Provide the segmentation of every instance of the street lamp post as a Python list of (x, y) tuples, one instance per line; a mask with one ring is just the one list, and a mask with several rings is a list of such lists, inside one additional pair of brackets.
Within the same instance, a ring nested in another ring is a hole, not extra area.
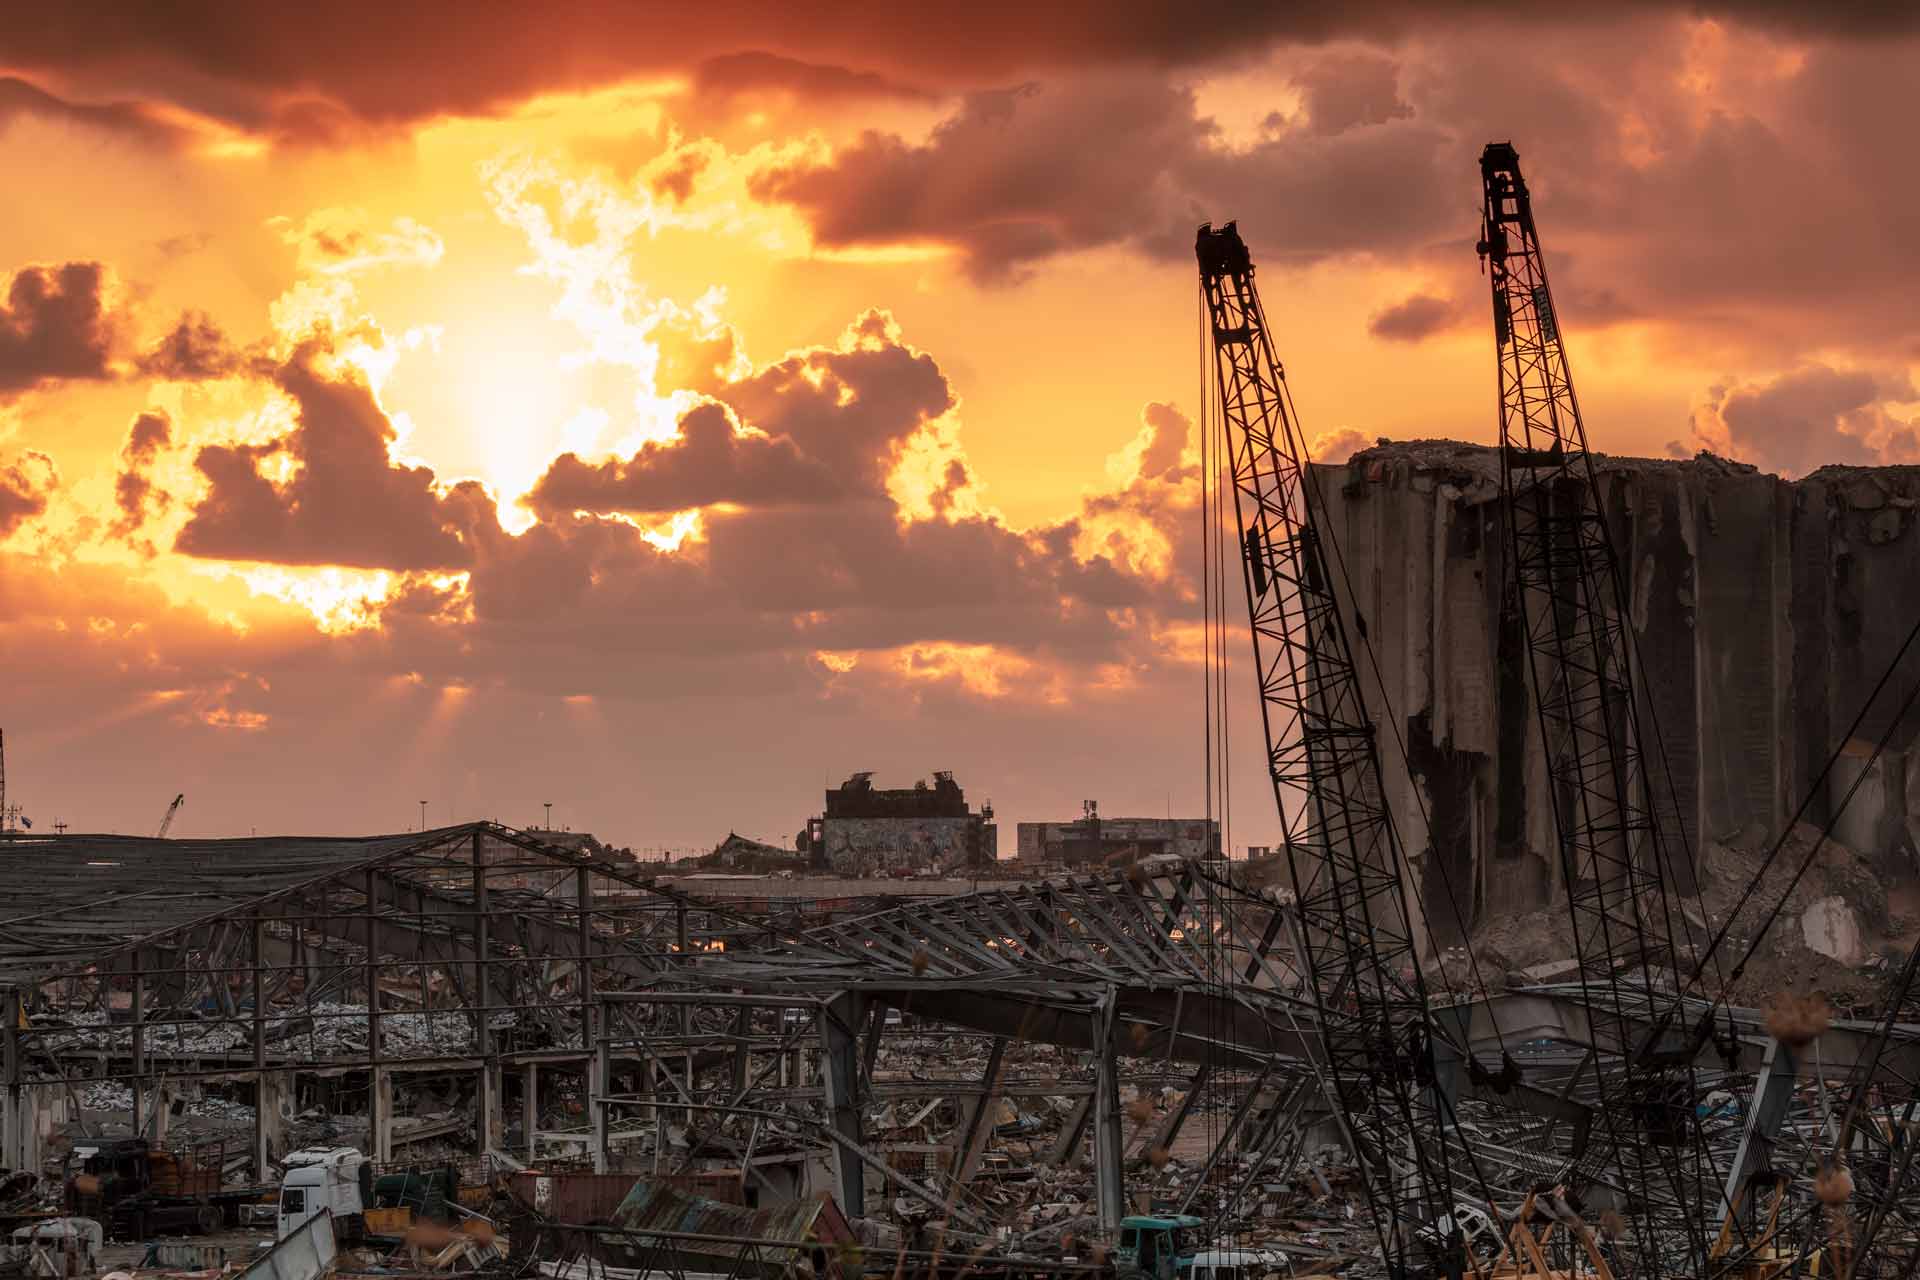
[(420, 807), (420, 829), (423, 833), (426, 828), (426, 812), (428, 801), (422, 798), (418, 803)]

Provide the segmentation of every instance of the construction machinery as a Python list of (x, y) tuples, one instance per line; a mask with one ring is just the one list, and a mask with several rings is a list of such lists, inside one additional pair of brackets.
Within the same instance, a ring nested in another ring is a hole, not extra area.
[(1657, 813), (1659, 746), (1634, 685), (1628, 601), (1576, 397), (1528, 191), (1513, 144), (1494, 141), (1481, 155), (1484, 224), (1477, 248), (1490, 280), (1498, 371), (1501, 485), (1511, 576), (1505, 622), (1523, 645), (1547, 767), (1547, 784), (1582, 996), (1598, 1039), (1631, 1047), (1621, 1072), (1594, 1067), (1601, 1135), (1576, 1161), (1567, 1186), (1576, 1203), (1601, 1184), (1611, 1185), (1616, 1206), (1630, 1208), (1640, 1265), (1671, 1268), (1682, 1237), (1690, 1263), (1701, 1265), (1708, 1251), (1700, 1188), (1718, 1186), (1698, 1125), (1693, 1062), (1712, 1034), (1711, 1011), (1693, 1026), (1684, 1025), (1682, 995), (1665, 976), (1688, 952), (1675, 928), (1673, 849)]
[(184, 793), (177, 794), (168, 807), (161, 823), (156, 833), (156, 838), (165, 838), (169, 831), (179, 810), (184, 802)]
[(1392, 816), (1383, 801), (1379, 754), (1336, 587), (1336, 567), (1320, 532), (1317, 494), (1304, 464), (1306, 453), (1255, 283), (1251, 256), (1234, 223), (1199, 228), (1196, 251), (1212, 340), (1214, 380), (1230, 469), (1269, 765), (1300, 922), (1307, 982), (1324, 1037), (1328, 1088), (1353, 1142), (1388, 1275), (1460, 1274), (1467, 1256), (1454, 1211), (1448, 1129), (1437, 1084), (1441, 1036), (1433, 1017), (1402, 876), (1404, 859)]

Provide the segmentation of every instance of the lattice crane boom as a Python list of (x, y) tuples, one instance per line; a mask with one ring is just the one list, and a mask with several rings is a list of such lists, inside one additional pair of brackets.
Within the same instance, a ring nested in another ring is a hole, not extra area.
[(176, 794), (176, 795), (170, 804), (156, 833), (156, 838), (164, 838), (168, 833), (180, 808), (184, 802), (184, 793)]
[(1458, 1271), (1463, 1254), (1455, 1234), (1426, 1224), (1450, 1224), (1453, 1206), (1445, 1124), (1433, 1086), (1434, 1031), (1401, 874), (1405, 860), (1382, 789), (1377, 745), (1335, 590), (1299, 432), (1253, 278), (1253, 265), (1235, 224), (1201, 227), (1195, 245), (1211, 328), (1216, 386), (1231, 470), (1269, 763), (1301, 922), (1308, 983), (1323, 1027), (1329, 1082), (1360, 1155), (1366, 1191), (1390, 1273)]
[(1583, 1192), (1616, 1159), (1629, 1190), (1649, 1208), (1635, 1219), (1642, 1254), (1650, 1265), (1672, 1249), (1661, 1238), (1684, 1232), (1698, 1262), (1707, 1248), (1695, 1199), (1713, 1180), (1694, 1119), (1693, 1060), (1711, 1026), (1679, 1026), (1679, 993), (1654, 976), (1677, 957), (1669, 857), (1645, 764), (1641, 709), (1635, 698), (1626, 598), (1554, 307), (1530, 199), (1513, 145), (1496, 141), (1482, 152), (1483, 232), (1478, 248), (1490, 279), (1498, 365), (1501, 479), (1510, 551), (1510, 618), (1522, 631), (1547, 769), (1547, 781), (1582, 993), (1597, 1035), (1631, 1047), (1624, 1081), (1610, 1086), (1598, 1069), (1603, 1134), (1572, 1171), (1574, 1190)]

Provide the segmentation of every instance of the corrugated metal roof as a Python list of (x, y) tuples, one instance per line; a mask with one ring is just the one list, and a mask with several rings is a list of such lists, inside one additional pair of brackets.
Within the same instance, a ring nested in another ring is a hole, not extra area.
[(0, 896), (9, 908), (0, 914), (0, 981), (16, 981), (80, 965), (126, 944), (224, 912), (238, 910), (271, 895), (459, 833), (461, 827), (439, 831), (358, 839), (274, 837), (210, 840), (169, 840), (107, 835), (66, 835), (44, 838), (14, 836), (0, 842)]
[[(836, 1245), (854, 1239), (851, 1231), (831, 1198), (824, 1195), (756, 1209), (730, 1205), (696, 1196), (671, 1186), (642, 1179), (636, 1182), (612, 1218), (615, 1224), (638, 1235), (650, 1231), (739, 1237), (777, 1246)], [(677, 1246), (688, 1255), (731, 1259), (753, 1251), (750, 1245), (686, 1241)], [(760, 1255), (764, 1261), (791, 1257), (791, 1250), (783, 1249)]]
[[(0, 843), (0, 985), (23, 983), (80, 969), (118, 951), (192, 925), (252, 909), (279, 895), (287, 895), (362, 868), (404, 863), (403, 874), (412, 874), (444, 857), (466, 864), (463, 842), (476, 834), (519, 846), (561, 868), (589, 867), (601, 879), (628, 884), (649, 897), (678, 900), (749, 932), (765, 933), (765, 922), (742, 917), (737, 910), (658, 886), (573, 850), (552, 847), (533, 837), (492, 823), (475, 822), (427, 831), (364, 837), (261, 837), (181, 840), (93, 834), (8, 834)], [(458, 893), (457, 888), (437, 886), (437, 893)]]

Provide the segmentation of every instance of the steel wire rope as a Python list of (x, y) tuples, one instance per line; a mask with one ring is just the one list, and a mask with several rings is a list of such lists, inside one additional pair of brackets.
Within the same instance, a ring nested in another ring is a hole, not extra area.
[[(1490, 1004), (1492, 995), (1472, 944), (1469, 917), (1462, 912), (1453, 876), (1440, 854), (1433, 821), (1415, 771), (1371, 637), (1363, 626), (1355, 628), (1380, 694), (1382, 713), (1409, 781), (1420, 822), (1425, 831), (1448, 906), (1460, 928), (1468, 962), (1470, 986)], [(1334, 565), (1357, 619), (1359, 615), (1357, 596), (1340, 540), (1328, 530), (1321, 530), (1320, 545), (1331, 548)], [(1326, 511), (1324, 492), (1316, 467), (1303, 466), (1304, 483), (1311, 487), (1314, 513)], [(1427, 929), (1430, 942), (1435, 936), (1432, 919), (1422, 895), (1413, 894), (1416, 908)], [(1503, 1067), (1510, 1054), (1497, 1017), (1490, 1018)], [(1297, 424), (1289, 387), (1283, 378), (1281, 386), (1289, 417)], [(1462, 1046), (1471, 1058), (1471, 1046)], [(1436, 959), (1442, 959), (1436, 946)]]
[[(1381, 694), (1383, 712), (1392, 730), (1401, 761), (1412, 779), (1412, 767), (1392, 706), (1370, 638), (1363, 633), (1360, 637)], [(1304, 440), (1300, 438), (1298, 414), (1291, 396), (1290, 386), (1281, 370), (1276, 367), (1278, 389), (1283, 405), (1283, 430), (1290, 434), (1294, 448), (1304, 447)], [(1335, 563), (1357, 616), (1357, 599), (1338, 540), (1329, 530), (1319, 529), (1321, 546), (1333, 546)], [(1312, 500), (1306, 514), (1317, 526), (1319, 514), (1326, 509), (1318, 478), (1311, 466), (1301, 464), (1302, 485), (1311, 490)], [(1484, 1194), (1490, 1191), (1491, 1185), (1471, 1143), (1463, 1140), (1462, 1146), (1467, 1158), (1467, 1170)], [(1423, 1011), (1423, 1022), (1431, 1043), (1432, 1016), (1430, 999), (1415, 955), (1414, 961)], [(1483, 998), (1490, 999), (1490, 993), (1473, 952), (1469, 946), (1468, 955), (1471, 981)], [(1442, 860), (1437, 860), (1442, 884), (1457, 920), (1461, 918), (1452, 879)], [(1431, 846), (1436, 844), (1431, 817), (1417, 785), (1414, 789), (1416, 805)], [(1422, 897), (1402, 890), (1402, 900), (1412, 896), (1418, 916), (1426, 926), (1430, 940), (1434, 935), (1432, 920)], [(1209, 324), (1204, 287), (1199, 291), (1199, 305), (1203, 344), (1203, 358), (1208, 354), (1207, 345), (1211, 336), (1207, 331)], [(1496, 1042), (1502, 1055), (1503, 1065), (1510, 1060), (1503, 1034), (1495, 1018), (1493, 1024)], [(1223, 406), (1220, 407), (1221, 434), (1224, 439), (1228, 433)], [(1458, 1203), (1447, 1206), (1446, 1212), (1450, 1218), (1458, 1218)], [(1454, 1117), (1457, 1131), (1457, 1115), (1452, 1104), (1443, 1102), (1445, 1111)], [(1265, 325), (1264, 306), (1259, 308), (1258, 322), (1264, 331)], [(1463, 1045), (1470, 1062), (1472, 1058), (1470, 1045)], [(1440, 1158), (1444, 1177), (1445, 1153), (1440, 1152)], [(1401, 864), (1406, 865), (1405, 853), (1401, 850)], [(1376, 779), (1378, 785), (1384, 786), (1384, 778)], [(1401, 868), (1396, 866), (1394, 875), (1398, 878)], [(1203, 495), (1206, 471), (1203, 464)], [(1436, 1098), (1442, 1096), (1436, 1087)], [(1280, 816), (1284, 827), (1285, 814)], [(1203, 376), (1203, 406), (1205, 381)]]
[[(1702, 977), (1705, 964), (1731, 935), (1733, 924), (1759, 889), (1788, 840), (1819, 794), (1823, 793), (1829, 777), (1871, 711), (1920, 636), (1919, 617), (1892, 658), (1810, 785), (1795, 811), (1771, 845), (1760, 866), (1738, 898), (1681, 992), (1682, 996), (1695, 989)], [(1894, 733), (1920, 694), (1920, 682), (1915, 683), (1875, 744), (1860, 773), (1823, 826), (1788, 883), (1752, 937), (1731, 973), (1731, 981), (1738, 981), (1753, 956), (1828, 839), (1842, 812), (1889, 744)], [(1715, 1005), (1729, 1003), (1724, 987), (1714, 998)]]

